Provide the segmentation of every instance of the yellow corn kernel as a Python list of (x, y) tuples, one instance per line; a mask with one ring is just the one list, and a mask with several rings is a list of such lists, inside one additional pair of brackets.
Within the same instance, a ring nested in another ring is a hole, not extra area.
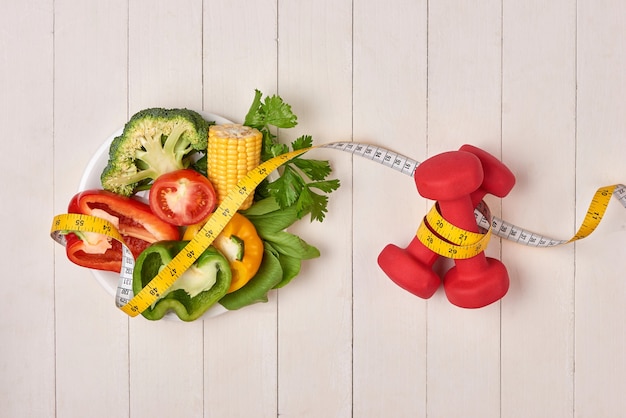
[[(260, 158), (262, 143), (262, 133), (256, 129), (239, 124), (210, 125), (208, 137), (207, 162), (207, 174), (216, 191), (219, 205), (241, 178), (260, 164)], [(244, 202), (240, 209), (244, 210), (250, 207), (253, 201), (253, 193)]]

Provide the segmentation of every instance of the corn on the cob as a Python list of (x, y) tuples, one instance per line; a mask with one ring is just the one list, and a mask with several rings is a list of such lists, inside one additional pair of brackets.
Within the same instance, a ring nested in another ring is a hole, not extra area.
[[(262, 133), (256, 129), (238, 124), (210, 125), (208, 137), (207, 162), (207, 174), (217, 193), (218, 203), (221, 203), (237, 182), (249, 172), (260, 164), (260, 158), (262, 143)], [(246, 200), (240, 209), (244, 210), (250, 207), (253, 201), (253, 193)]]

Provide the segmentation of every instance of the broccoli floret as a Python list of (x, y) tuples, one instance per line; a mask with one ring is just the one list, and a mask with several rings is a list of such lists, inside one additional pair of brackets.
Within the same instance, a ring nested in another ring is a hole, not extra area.
[(195, 151), (206, 151), (209, 126), (214, 122), (207, 122), (198, 112), (187, 109), (175, 109), (149, 108), (136, 113), (126, 124), (121, 135), (113, 139), (109, 151), (108, 162), (101, 175), (101, 182), (104, 189), (126, 196), (132, 195), (138, 186), (148, 184), (162, 174), (188, 167)]

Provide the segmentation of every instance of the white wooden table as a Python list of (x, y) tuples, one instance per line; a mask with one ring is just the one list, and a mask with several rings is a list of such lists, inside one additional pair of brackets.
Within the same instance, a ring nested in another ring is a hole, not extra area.
[(0, 19), (0, 116), (4, 130), (1, 157), (3, 242), (3, 313), (0, 317), (0, 415), (4, 417), (315, 417), (621, 417), (626, 409), (626, 281), (624, 275), (626, 212), (613, 201), (602, 224), (590, 239), (543, 251), (493, 239), (487, 253), (503, 260), (509, 271), (512, 286), (503, 301), (475, 311), (451, 306), (441, 289), (428, 302), (408, 294), (390, 281), (376, 264), (378, 253), (388, 242), (406, 246), (430, 203), (418, 195), (411, 178), (332, 149), (315, 151), (318, 158), (328, 158), (343, 186), (332, 196), (328, 217), (322, 224), (300, 223), (295, 230), (322, 251), (322, 258), (306, 263), (301, 275), (287, 287), (271, 294), (270, 302), (193, 324), (127, 318), (87, 271), (68, 263), (63, 249), (47, 236), (53, 215), (64, 212), (90, 156), (131, 114), (145, 107), (190, 107), (242, 121), (256, 89), (282, 96), (299, 116), (299, 126), (280, 137), (286, 141), (307, 132), (319, 143), (347, 139), (388, 147), (419, 160), (470, 142), (500, 157), (517, 176), (517, 185), (506, 199), (488, 199), (494, 213), (520, 225), (566, 239), (575, 233), (596, 187), (625, 181), (626, 129), (626, 4), (620, 0), (440, 1), (412, 0), (205, 0), (30, 0), (5, 2)]

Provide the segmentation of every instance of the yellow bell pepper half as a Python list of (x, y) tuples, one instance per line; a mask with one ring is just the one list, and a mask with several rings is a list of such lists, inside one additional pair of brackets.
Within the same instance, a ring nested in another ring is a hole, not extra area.
[[(243, 287), (257, 272), (259, 268), (263, 257), (264, 249), (263, 242), (257, 233), (256, 229), (252, 223), (243, 215), (236, 213), (213, 242), (212, 245), (220, 251), (226, 258), (229, 262), (232, 274), (232, 278), (230, 287), (226, 293), (231, 293)], [(187, 227), (183, 239), (190, 240), (202, 227), (206, 221)]]

